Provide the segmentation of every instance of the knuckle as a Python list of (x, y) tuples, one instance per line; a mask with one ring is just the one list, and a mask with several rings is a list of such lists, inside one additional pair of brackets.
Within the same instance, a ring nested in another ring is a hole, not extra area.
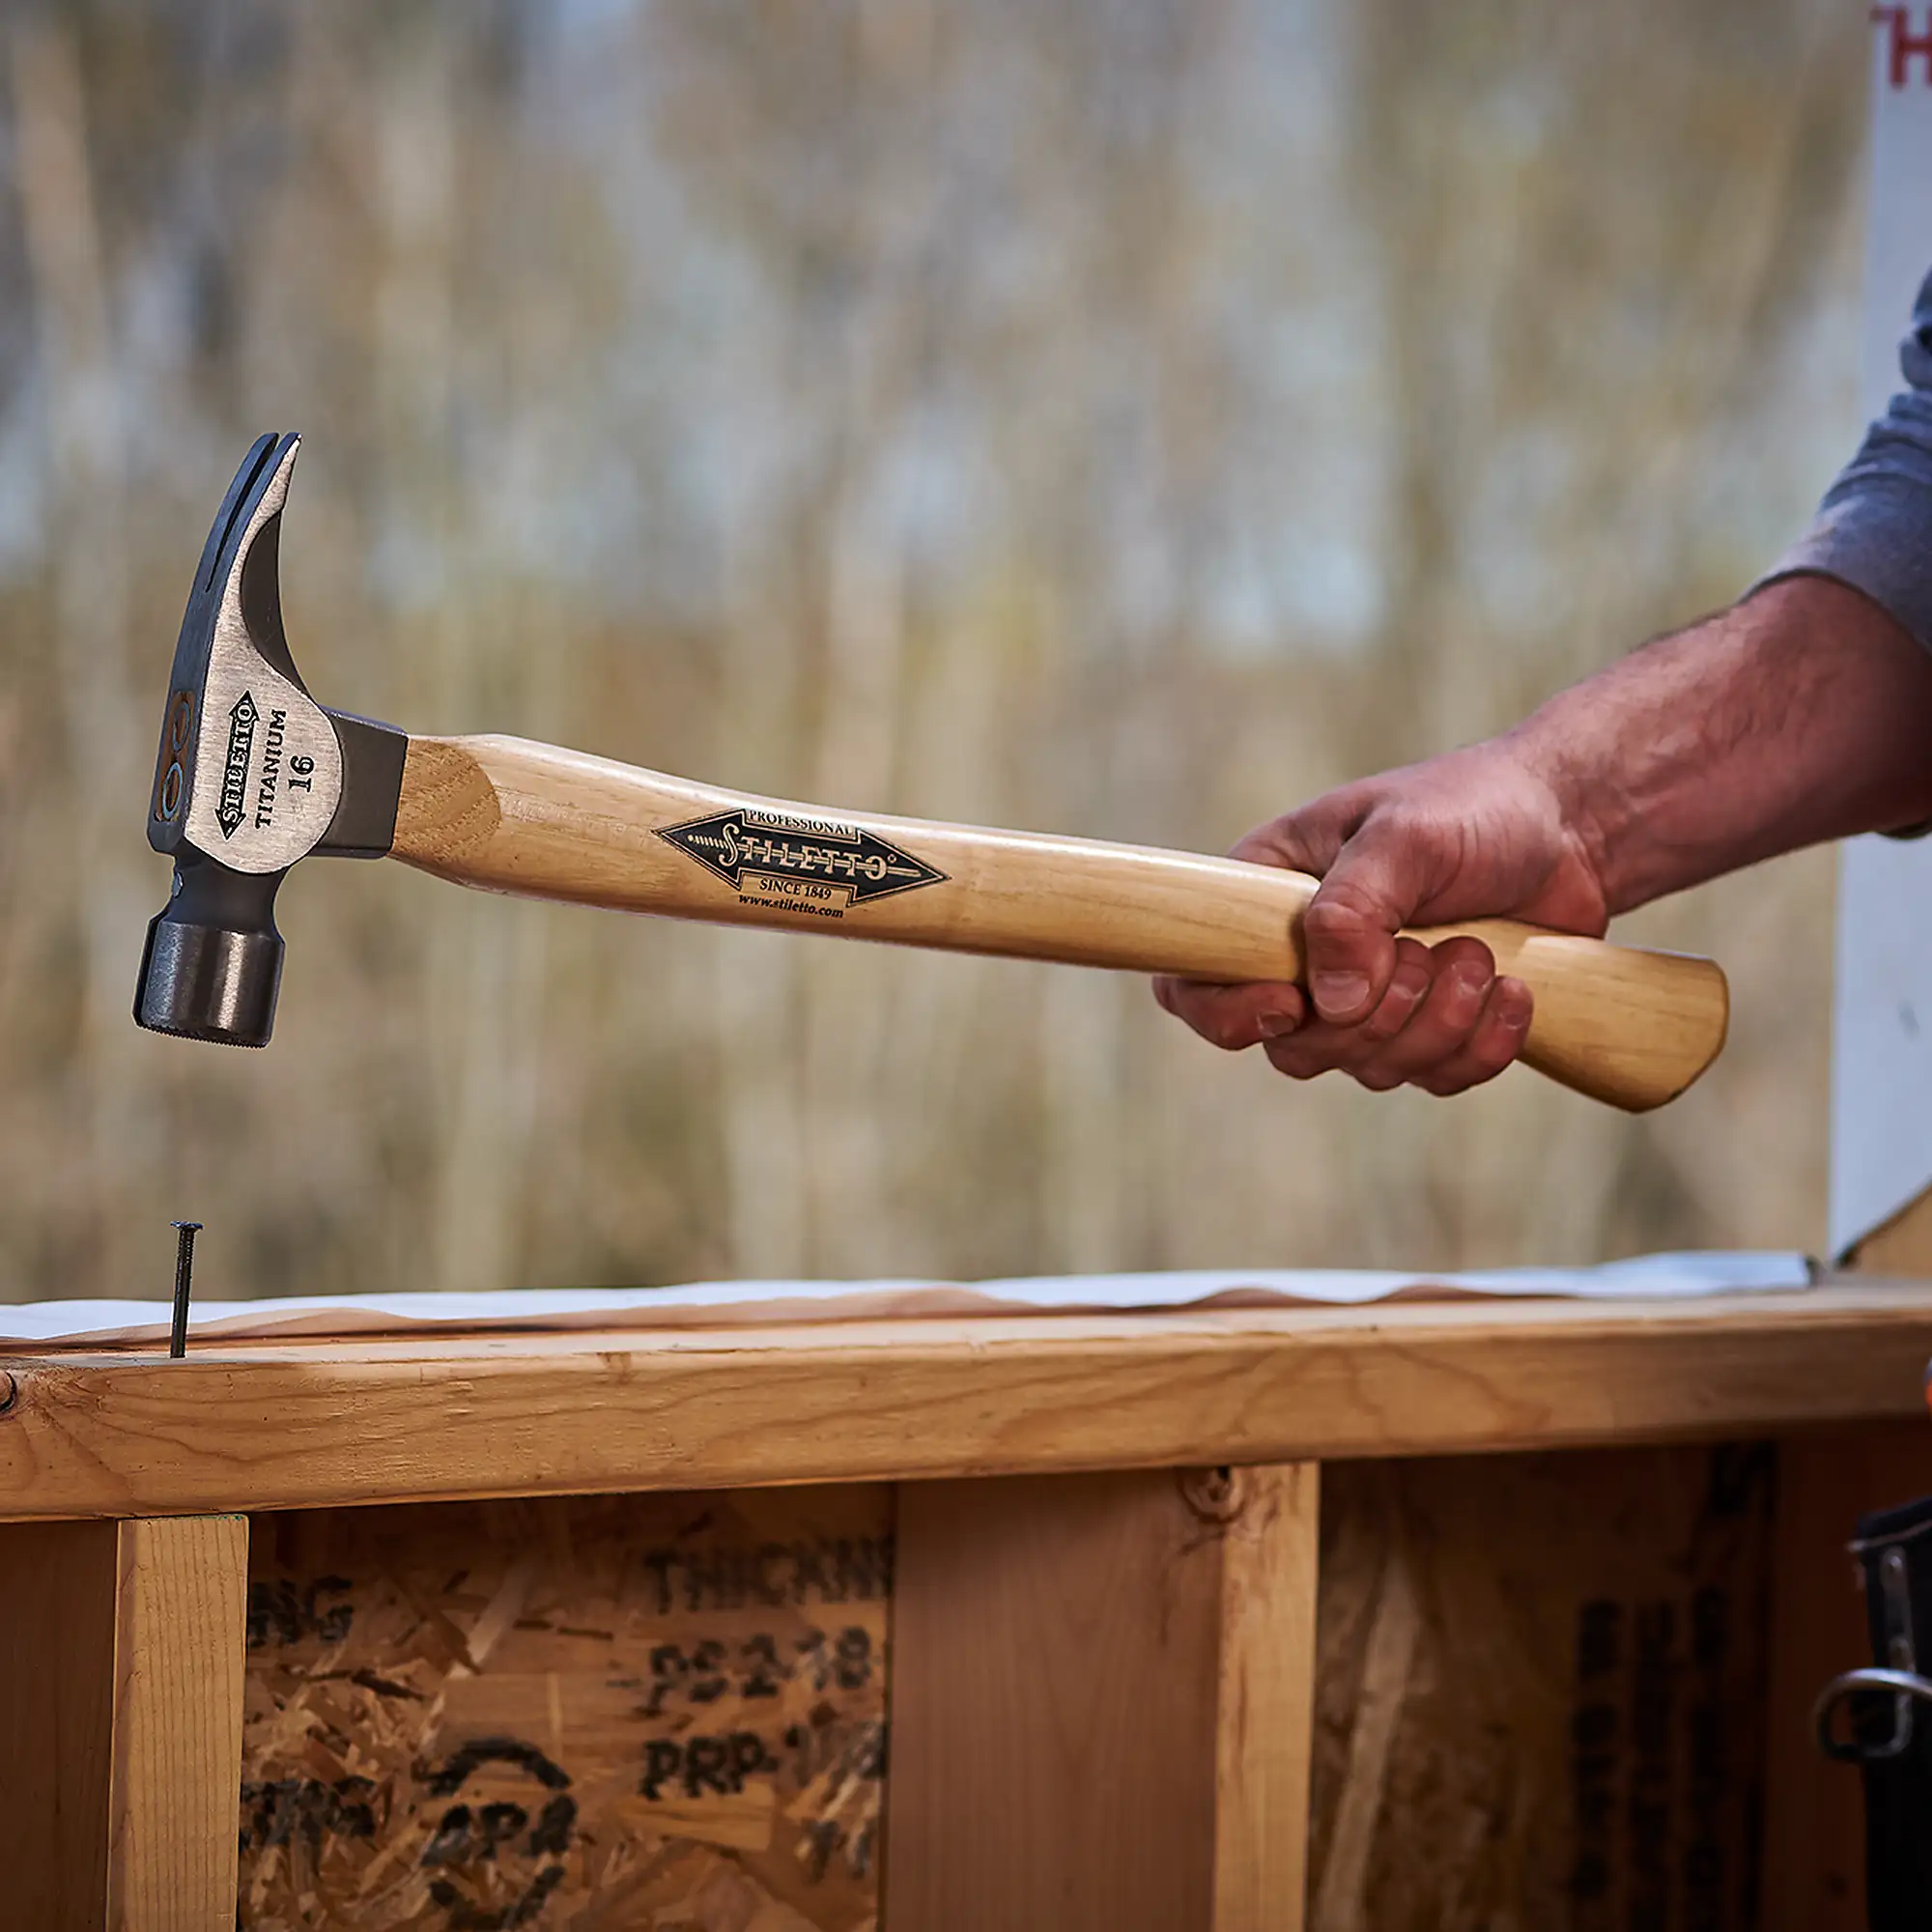
[(1505, 1070), (1506, 1063), (1490, 1065), (1478, 1058), (1472, 1057), (1463, 1062), (1459, 1069), (1457, 1092), (1466, 1092), (1490, 1082)]
[(1272, 1068), (1285, 1076), (1299, 1081), (1309, 1080), (1329, 1069), (1332, 1064), (1327, 1058), (1286, 1041), (1268, 1043), (1263, 1050)]
[(1312, 1065), (1273, 1061), (1274, 1070), (1283, 1076), (1299, 1083), (1305, 1083), (1311, 1081), (1329, 1069), (1319, 1065)]
[(1238, 1007), (1220, 994), (1222, 990), (1181, 981), (1158, 981), (1160, 1004), (1206, 1041), (1228, 1051), (1252, 1043), (1253, 1034)]
[(1333, 863), (1346, 837), (1346, 825), (1331, 794), (1252, 829), (1231, 848), (1229, 856), (1249, 862), (1305, 871), (1320, 876)]

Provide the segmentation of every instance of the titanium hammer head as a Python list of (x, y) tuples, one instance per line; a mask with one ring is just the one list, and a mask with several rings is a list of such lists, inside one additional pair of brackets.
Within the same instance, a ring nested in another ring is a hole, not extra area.
[(148, 824), (150, 844), (176, 862), (170, 903), (149, 925), (133, 1015), (147, 1029), (201, 1039), (261, 1047), (270, 1037), (285, 949), (273, 920), (273, 898), (290, 867), (311, 853), (379, 858), (391, 846), (407, 738), (393, 728), (326, 709), (310, 697), (290, 656), (280, 608), (277, 554), (281, 517), (299, 439), (270, 435), (258, 439), (233, 480), (206, 543), (180, 632), (164, 715)]

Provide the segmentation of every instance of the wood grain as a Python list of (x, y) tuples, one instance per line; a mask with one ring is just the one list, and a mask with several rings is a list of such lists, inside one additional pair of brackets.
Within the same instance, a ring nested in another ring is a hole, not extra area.
[(108, 1823), (107, 1925), (115, 1932), (231, 1932), (235, 1915), (248, 1529), (243, 1516), (125, 1521), (119, 1524), (112, 1770)]
[(1932, 1301), (1917, 1284), (1860, 1283), (1788, 1293), (1610, 1305), (1571, 1301), (1411, 1303), (1350, 1308), (854, 1322), (724, 1331), (503, 1336), (359, 1344), (200, 1345), (182, 1362), (148, 1354), (14, 1356), (17, 1400), (0, 1419), (0, 1518), (185, 1513), (481, 1496), (1313, 1460), (1716, 1436), (1921, 1413), (1923, 1366), (1932, 1352)]
[(1306, 1726), (1313, 1668), (1314, 1471), (1267, 1471), (1236, 1479), (1226, 1509), (1203, 1514), (1170, 1472), (905, 1486), (901, 1492), (898, 1583), (894, 1606), (893, 1777), (889, 1801), (884, 1924), (943, 1932), (1294, 1932), (1301, 1922), (1299, 1846), (1306, 1824)]
[[(1218, 980), (1295, 980), (1301, 971), (1297, 922), (1317, 884), (1304, 875), (1226, 859), (1048, 836), (844, 812), (739, 794), (515, 738), (490, 737), (411, 739), (392, 850), (397, 858), (457, 883), (511, 894), (699, 920), (772, 925), (903, 944)], [(1634, 1112), (1657, 1106), (1682, 1093), (1722, 1049), (1728, 1011), (1724, 976), (1711, 961), (1628, 949), (1498, 920), (1421, 930), (1425, 941), (1468, 932), (1488, 943), (1500, 969), (1526, 981), (1537, 1002), (1524, 1061), (1568, 1087)], [(766, 834), (761, 849), (783, 853), (763, 871), (734, 860), (728, 878), (659, 834), (717, 813), (738, 813), (732, 844)], [(942, 876), (862, 899), (852, 882), (852, 855), (839, 835), (869, 830)]]
[(7, 1925), (51, 1932), (230, 1932), (235, 1915), (246, 1524), (241, 1518), (185, 1518), (169, 1520), (29, 1524), (0, 1528), (0, 1705), (8, 1719), (7, 1747), (0, 1755), (0, 1858)]
[(108, 1825), (114, 1699), (118, 1526), (103, 1521), (21, 1524), (0, 1529), (0, 1709), (6, 1716), (5, 1748), (0, 1748), (0, 1887), (4, 1887), (7, 1922), (38, 1932), (101, 1932), (106, 1920)]
[(1306, 1886), (1311, 1739), (1315, 1703), (1321, 1472), (1318, 1463), (1254, 1466), (1233, 1472), (1231, 1509), (1222, 1525), (1212, 1932), (1300, 1932)]
[(1826, 1683), (1841, 1671), (1872, 1662), (1863, 1598), (1850, 1545), (1859, 1516), (1932, 1494), (1932, 1425), (1922, 1420), (1796, 1435), (1780, 1442), (1769, 1726), (1764, 1932), (1861, 1932), (1865, 1925), (1862, 1793), (1858, 1769), (1827, 1759), (1817, 1747), (1811, 1719), (1813, 1703)]
[(1731, 1443), (1329, 1465), (1324, 1469), (1311, 1850), (1311, 1932), (1441, 1932), (1444, 1927), (1522, 1928), (1522, 1932), (1629, 1932), (1633, 1926), (1756, 1932), (1761, 1911), (1754, 1862), (1759, 1849), (1775, 1461), (1767, 1443)]

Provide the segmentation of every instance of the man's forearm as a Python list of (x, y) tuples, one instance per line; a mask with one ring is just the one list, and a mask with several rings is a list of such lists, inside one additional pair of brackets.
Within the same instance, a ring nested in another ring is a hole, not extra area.
[(1649, 645), (1546, 704), (1505, 741), (1550, 785), (1602, 880), (1610, 912), (1622, 911), (1758, 860), (1854, 833), (1899, 829), (1932, 818), (1932, 658), (1878, 606), (1831, 579), (1804, 575), (1775, 583), (1726, 612)]

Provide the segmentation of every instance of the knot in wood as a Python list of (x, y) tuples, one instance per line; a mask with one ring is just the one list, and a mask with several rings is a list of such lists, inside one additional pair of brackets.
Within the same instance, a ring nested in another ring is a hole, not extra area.
[(18, 1397), (18, 1385), (14, 1377), (10, 1372), (0, 1371), (0, 1416), (13, 1411)]
[(1179, 1478), (1180, 1493), (1189, 1510), (1205, 1522), (1222, 1524), (1234, 1521), (1241, 1513), (1245, 1500), (1245, 1486), (1241, 1470), (1226, 1465), (1180, 1471)]

